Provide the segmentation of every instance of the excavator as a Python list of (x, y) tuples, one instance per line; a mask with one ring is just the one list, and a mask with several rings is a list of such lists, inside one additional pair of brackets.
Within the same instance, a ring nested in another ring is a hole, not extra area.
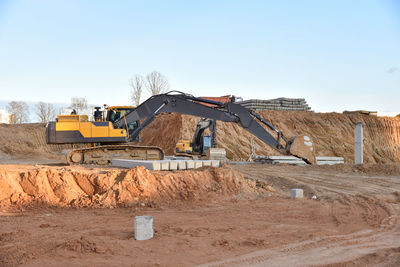
[[(193, 155), (205, 156), (210, 149), (217, 147), (216, 136), (216, 120), (206, 118), (202, 118), (197, 124), (194, 135), (193, 136), (192, 141), (182, 139), (177, 141), (175, 152), (176, 155), (193, 157)], [(205, 130), (210, 128), (211, 135), (204, 135)]]
[(59, 115), (56, 121), (48, 123), (46, 130), (46, 139), (48, 144), (89, 144), (90, 147), (73, 149), (67, 156), (68, 164), (110, 164), (113, 158), (123, 158), (155, 160), (164, 158), (164, 154), (161, 148), (153, 146), (139, 146), (131, 144), (140, 138), (141, 131), (153, 121), (157, 114), (166, 112), (190, 115), (228, 122), (236, 123), (268, 145), (285, 154), (298, 157), (310, 164), (316, 163), (315, 153), (312, 142), (308, 136), (301, 135), (287, 138), (271, 124), (266, 121), (257, 113), (234, 102), (223, 103), (194, 96), (177, 91), (172, 91), (167, 93), (152, 96), (137, 107), (107, 107), (105, 117), (100, 110), (96, 109), (94, 121), (89, 121), (85, 115)]

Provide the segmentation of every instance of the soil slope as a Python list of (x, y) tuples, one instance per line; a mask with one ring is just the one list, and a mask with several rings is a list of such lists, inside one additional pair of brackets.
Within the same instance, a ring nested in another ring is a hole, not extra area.
[(31, 124), (0, 124), (0, 162), (6, 160), (23, 158), (25, 159), (34, 157), (45, 158), (61, 158), (61, 151), (71, 147), (67, 145), (50, 145), (46, 144), (45, 129), (46, 124), (40, 123), (33, 123)]
[[(400, 118), (381, 117), (353, 114), (323, 113), (284, 111), (265, 111), (260, 113), (264, 119), (271, 123), (285, 135), (289, 137), (302, 134), (308, 134), (314, 142), (318, 156), (339, 156), (344, 157), (347, 163), (353, 163), (354, 129), (356, 122), (362, 122), (364, 126), (364, 162), (369, 163), (400, 162)], [(199, 118), (191, 116), (176, 114), (161, 114), (143, 132), (142, 144), (151, 145), (157, 145), (163, 148), (167, 154), (173, 154), (176, 142), (180, 139), (191, 139)], [(251, 153), (251, 139), (254, 138), (256, 154), (263, 155), (278, 155), (279, 152), (270, 147), (238, 125), (234, 123), (217, 122), (217, 138), (218, 146), (226, 149), (228, 158), (232, 160), (247, 160)]]

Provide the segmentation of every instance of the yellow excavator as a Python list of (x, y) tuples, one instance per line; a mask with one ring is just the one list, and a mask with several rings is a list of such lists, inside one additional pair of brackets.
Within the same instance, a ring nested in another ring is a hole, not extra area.
[(144, 160), (158, 160), (163, 159), (164, 153), (161, 148), (153, 146), (140, 146), (134, 145), (131, 143), (140, 140), (140, 134), (132, 140), (128, 134), (139, 126), (139, 121), (134, 121), (128, 122), (121, 128), (116, 128), (112, 125), (117, 119), (125, 118), (125, 115), (135, 109), (133, 106), (114, 106), (110, 107), (104, 104), (104, 111), (100, 111), (100, 107), (95, 107), (94, 116), (94, 121), (88, 121), (88, 115), (78, 115), (74, 114), (68, 115), (59, 115), (56, 121), (48, 123), (46, 130), (46, 135), (47, 143), (52, 144), (86, 144), (86, 148), (80, 148), (72, 150), (67, 156), (67, 160), (70, 165), (79, 164), (92, 164), (105, 165), (110, 164), (113, 158), (122, 158)]
[(139, 141), (141, 131), (154, 120), (157, 114), (165, 112), (171, 112), (236, 123), (254, 135), (265, 143), (286, 154), (295, 156), (303, 159), (310, 164), (316, 163), (315, 152), (312, 142), (309, 137), (303, 135), (287, 138), (279, 131), (255, 112), (233, 102), (224, 103), (197, 97), (177, 91), (172, 91), (167, 93), (152, 96), (137, 107), (105, 107), (105, 111), (101, 111), (99, 106), (94, 113), (94, 121), (89, 121), (86, 115), (60, 115), (55, 122), (49, 122), (46, 129), (46, 138), (48, 144), (86, 144), (90, 147), (73, 149), (67, 156), (68, 164), (110, 164), (113, 158), (121, 158), (155, 160), (164, 158), (164, 153), (161, 148), (153, 146), (137, 146), (132, 143)]
[[(216, 134), (216, 120), (206, 118), (202, 118), (197, 124), (192, 140), (188, 140), (182, 139), (177, 142), (175, 149), (175, 154), (179, 156), (185, 156), (195, 158), (195, 156), (203, 157), (207, 155), (207, 153), (212, 154), (211, 151), (217, 147)], [(204, 134), (207, 129), (210, 129), (210, 134)]]

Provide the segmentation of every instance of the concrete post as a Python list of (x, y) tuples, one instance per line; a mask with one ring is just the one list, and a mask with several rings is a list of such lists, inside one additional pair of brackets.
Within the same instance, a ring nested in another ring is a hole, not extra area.
[(134, 221), (134, 236), (136, 240), (147, 240), (153, 238), (154, 234), (153, 225), (153, 216), (135, 216)]
[(356, 125), (355, 129), (354, 146), (354, 164), (363, 164), (363, 126), (362, 122), (357, 122)]

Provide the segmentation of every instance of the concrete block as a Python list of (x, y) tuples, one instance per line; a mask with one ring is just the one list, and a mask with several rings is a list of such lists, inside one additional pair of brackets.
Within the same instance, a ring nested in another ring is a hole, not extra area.
[(203, 160), (203, 166), (212, 166), (212, 164), (211, 160)]
[(167, 170), (168, 172), (169, 168), (169, 161), (167, 160), (161, 160), (163, 161), (159, 161), (160, 165), (160, 170)]
[(211, 160), (217, 160), (226, 161), (226, 150), (222, 148), (210, 148), (207, 152), (207, 158)]
[(303, 189), (302, 189), (294, 188), (296, 189), (291, 189), (290, 194), (291, 194), (291, 198), (303, 198)]
[(333, 165), (340, 164), (344, 164), (344, 161), (317, 161), (317, 165)]
[(322, 156), (318, 156), (316, 157), (317, 161), (344, 161), (344, 158), (342, 157), (338, 157)]
[(134, 221), (134, 236), (136, 240), (147, 240), (153, 238), (154, 234), (153, 225), (153, 216), (135, 216)]
[(186, 165), (186, 161), (182, 160), (178, 160), (176, 161), (177, 163), (178, 170), (185, 170), (187, 169)]
[(186, 163), (186, 168), (189, 169), (194, 169), (195, 165), (194, 161), (192, 160), (187, 160)]
[(211, 160), (211, 166), (214, 167), (220, 167), (220, 161), (218, 160)]
[(203, 161), (201, 160), (194, 160), (194, 169), (199, 168), (203, 166)]
[(267, 156), (268, 159), (277, 160), (298, 160), (298, 158), (293, 156)]
[(112, 162), (112, 166), (118, 167), (129, 168), (133, 168), (139, 166), (144, 166), (146, 169), (151, 170), (160, 170), (160, 162), (158, 161), (151, 161), (139, 160), (119, 159), (113, 159)]
[(169, 170), (176, 170), (178, 169), (178, 165), (177, 161), (173, 160), (170, 160), (169, 163)]

